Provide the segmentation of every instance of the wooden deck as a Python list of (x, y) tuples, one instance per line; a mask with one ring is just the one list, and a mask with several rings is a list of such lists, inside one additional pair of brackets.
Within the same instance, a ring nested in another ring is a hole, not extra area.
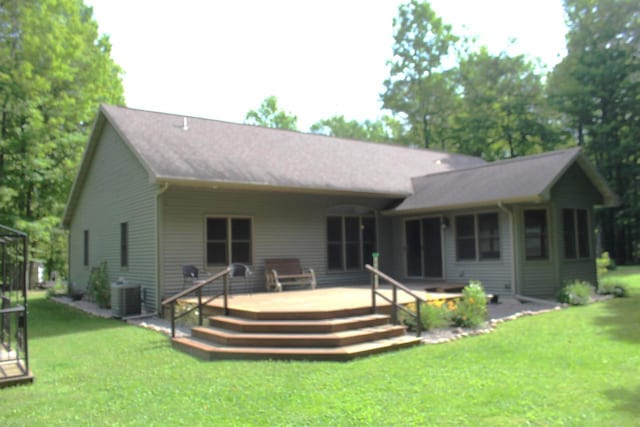
[[(376, 313), (372, 313), (372, 294), (369, 286), (355, 287), (341, 287), (231, 295), (228, 301), (229, 315), (223, 315), (223, 302), (221, 298), (209, 303), (202, 313), (207, 319), (205, 325), (193, 327), (190, 336), (174, 337), (171, 342), (174, 347), (204, 360), (235, 359), (329, 360), (346, 361), (373, 354), (401, 349), (420, 344), (420, 337), (407, 335), (404, 325), (392, 324), (390, 303), (377, 296)], [(415, 293), (426, 299), (441, 299), (456, 298), (460, 294), (442, 293), (428, 293), (423, 290)], [(398, 303), (403, 304), (413, 302), (414, 298), (403, 292), (398, 292)], [(387, 298), (392, 299), (392, 290), (380, 289)], [(195, 298), (180, 300), (184, 303), (197, 303)]]
[[(333, 317), (340, 317), (345, 311), (354, 315), (370, 313), (372, 304), (371, 288), (363, 286), (357, 287), (342, 287), (322, 288), (311, 290), (290, 290), (282, 292), (265, 292), (261, 293), (230, 295), (228, 305), (232, 315), (240, 313), (246, 317), (252, 317), (264, 319), (275, 318), (286, 318), (288, 314), (297, 319), (313, 319)], [(418, 295), (428, 300), (457, 298), (461, 294), (453, 293), (430, 292), (415, 290)], [(208, 304), (209, 310), (204, 314), (211, 315), (220, 314), (223, 307), (222, 299), (217, 299)], [(404, 292), (399, 291), (397, 295), (399, 304), (407, 304), (415, 300)], [(391, 304), (377, 296), (376, 303), (381, 312), (388, 312)], [(392, 292), (389, 288), (380, 290), (387, 298), (392, 299)], [(191, 303), (196, 303), (195, 297), (183, 301)]]

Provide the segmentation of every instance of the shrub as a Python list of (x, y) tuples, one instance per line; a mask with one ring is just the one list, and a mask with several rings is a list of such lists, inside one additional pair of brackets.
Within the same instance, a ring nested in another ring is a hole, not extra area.
[(421, 305), (421, 310), (420, 314), (422, 326), (426, 330), (428, 330), (445, 326), (449, 323), (448, 316), (447, 317), (448, 311), (445, 304), (445, 300), (431, 300)]
[(594, 289), (589, 282), (576, 280), (566, 282), (559, 294), (558, 300), (562, 303), (566, 303), (572, 305), (585, 305), (591, 303)]
[(90, 299), (96, 302), (97, 305), (102, 308), (110, 308), (111, 293), (108, 273), (107, 270), (107, 262), (103, 261), (100, 266), (92, 269), (89, 278), (89, 282), (87, 290), (87, 294)]
[(48, 297), (57, 296), (72, 296), (72, 291), (71, 293), (72, 286), (67, 286), (66, 282), (64, 282), (59, 279), (58, 278), (55, 282), (53, 287), (47, 289), (46, 294)]
[(628, 297), (629, 294), (627, 286), (623, 283), (619, 282), (609, 282), (600, 284), (598, 291), (599, 294), (604, 295), (612, 295), (616, 297)]
[(465, 287), (462, 292), (462, 298), (456, 302), (450, 301), (447, 305), (451, 321), (454, 325), (464, 327), (473, 327), (482, 324), (487, 318), (487, 299), (486, 294), (480, 281), (470, 281), (468, 286)]
[(601, 257), (597, 258), (596, 262), (597, 268), (597, 275), (599, 279), (607, 273), (611, 264), (611, 260), (609, 256), (609, 253), (605, 251), (601, 255)]
[[(448, 312), (444, 300), (432, 300), (425, 303), (421, 303), (420, 308), (420, 319), (423, 331), (445, 326), (449, 323)], [(405, 325), (411, 330), (415, 330), (417, 325), (416, 318), (401, 309), (398, 314), (399, 318), (399, 322)], [(416, 312), (416, 303), (410, 303), (405, 306), (406, 309), (415, 314)]]

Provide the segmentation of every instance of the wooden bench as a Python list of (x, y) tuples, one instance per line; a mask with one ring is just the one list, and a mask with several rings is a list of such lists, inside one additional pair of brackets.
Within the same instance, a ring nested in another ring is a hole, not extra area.
[(315, 274), (313, 269), (302, 269), (299, 258), (282, 258), (280, 259), (269, 259), (265, 260), (265, 266), (266, 286), (268, 291), (282, 291), (284, 286), (294, 285), (301, 286), (310, 286), (311, 290), (316, 288), (316, 281)]

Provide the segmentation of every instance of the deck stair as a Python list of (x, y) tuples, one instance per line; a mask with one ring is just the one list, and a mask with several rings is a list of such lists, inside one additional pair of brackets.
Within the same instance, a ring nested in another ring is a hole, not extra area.
[(208, 318), (208, 326), (192, 327), (191, 336), (176, 337), (172, 339), (173, 346), (192, 355), (206, 360), (229, 359), (253, 359), (320, 360), (348, 361), (355, 358), (416, 345), (420, 343), (420, 338), (407, 335), (404, 327), (390, 324), (390, 317), (385, 314), (363, 314), (361, 310), (355, 309), (336, 312), (321, 311), (300, 313), (302, 318), (296, 318), (295, 312), (268, 312), (248, 313), (241, 311), (231, 311), (230, 316), (213, 315)]

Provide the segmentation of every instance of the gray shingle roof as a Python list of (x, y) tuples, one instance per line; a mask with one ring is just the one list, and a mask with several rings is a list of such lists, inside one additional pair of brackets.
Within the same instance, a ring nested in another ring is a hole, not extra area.
[(605, 206), (616, 204), (616, 197), (608, 188), (598, 173), (585, 159), (580, 148), (573, 148), (543, 154), (499, 161), (465, 169), (413, 178), (414, 193), (390, 212), (396, 214), (478, 206), (493, 204), (500, 202), (508, 203), (523, 202), (536, 202), (549, 199), (551, 188), (571, 165), (577, 162), (603, 196)]
[(156, 181), (234, 184), (292, 189), (366, 193), (401, 197), (413, 193), (410, 177), (484, 164), (483, 160), (473, 157), (399, 146), (350, 140), (190, 117), (187, 121), (188, 130), (183, 130), (184, 116), (144, 111), (112, 106), (102, 106), (101, 111), (129, 145)]
[(603, 196), (605, 206), (615, 205), (618, 199), (578, 148), (571, 149), (491, 163), (473, 157), (394, 145), (366, 142), (190, 117), (102, 105), (67, 203), (62, 224), (68, 227), (94, 152), (106, 121), (111, 124), (147, 171), (151, 182), (178, 184), (311, 192), (356, 194), (404, 199), (390, 214), (400, 214), (458, 207), (480, 206), (501, 202), (539, 201), (548, 198), (551, 187), (571, 165), (577, 162)]

